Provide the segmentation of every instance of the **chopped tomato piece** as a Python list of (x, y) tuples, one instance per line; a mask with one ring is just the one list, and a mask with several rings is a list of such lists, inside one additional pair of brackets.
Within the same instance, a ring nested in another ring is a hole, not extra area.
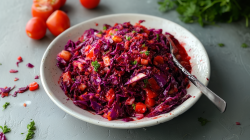
[(149, 98), (154, 98), (158, 96), (157, 93), (156, 93), (151, 90), (147, 88), (143, 90), (147, 91), (146, 92), (146, 96)]
[(155, 104), (156, 103), (154, 99), (147, 97), (145, 102), (146, 106), (151, 107), (153, 107)]
[(157, 91), (161, 88), (160, 87), (154, 78), (153, 77), (149, 79), (148, 82), (150, 86), (153, 90)]
[(39, 88), (39, 84), (36, 82), (32, 82), (34, 83), (30, 83), (29, 86), (29, 90), (32, 91), (37, 90)]
[(69, 61), (70, 60), (72, 55), (71, 54), (70, 52), (63, 50), (61, 50), (63, 51), (59, 53), (59, 57), (65, 60), (65, 61)]
[(1, 96), (2, 97), (8, 96), (10, 94), (6, 93), (2, 93)]
[(139, 101), (136, 105), (135, 110), (136, 112), (141, 114), (145, 113), (147, 109), (146, 105), (140, 102)]
[(141, 61), (141, 57), (137, 57), (135, 60), (135, 62), (136, 60), (139, 65)]
[(153, 63), (154, 65), (163, 64), (164, 62), (164, 61), (163, 57), (159, 56), (156, 56), (154, 59)]
[(141, 64), (144, 65), (148, 65), (148, 60), (146, 59), (141, 59)]
[(25, 107), (28, 105), (25, 103), (22, 105)]
[(65, 72), (67, 73), (63, 73), (62, 79), (63, 77), (63, 82), (66, 82), (71, 80), (71, 76), (70, 72)]
[(97, 37), (101, 38), (102, 36), (102, 34), (96, 34)]
[(85, 56), (88, 58), (93, 58), (94, 56), (94, 49), (89, 50), (91, 51)]
[(112, 112), (108, 112), (107, 118), (110, 122), (112, 120), (111, 115), (110, 117), (111, 113)]
[(112, 39), (113, 41), (117, 43), (122, 42), (122, 38), (121, 38), (117, 36), (113, 36)]
[(108, 101), (113, 100), (115, 97), (115, 93), (112, 87), (106, 94), (105, 97), (106, 97)]
[(104, 64), (106, 67), (110, 65), (110, 60), (109, 56), (105, 56), (104, 58), (103, 56), (103, 60)]
[(85, 84), (81, 83), (78, 87), (81, 91), (84, 91), (87, 87)]
[(87, 45), (84, 51), (87, 52), (93, 47), (91, 45)]

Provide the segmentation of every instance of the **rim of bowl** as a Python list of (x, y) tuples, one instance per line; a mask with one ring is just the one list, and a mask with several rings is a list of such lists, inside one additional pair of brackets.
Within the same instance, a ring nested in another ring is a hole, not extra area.
[[(176, 23), (171, 21), (170, 20), (155, 16), (143, 14), (125, 13), (123, 13), (119, 14), (113, 14), (96, 17), (82, 22), (75, 25), (66, 30), (58, 36), (50, 43), (43, 56), (41, 62), (40, 69), (41, 81), (46, 93), (55, 104), (61, 109), (67, 113), (81, 120), (97, 125), (112, 128), (117, 128), (126, 129), (147, 127), (159, 124), (164, 122), (169, 121), (185, 112), (195, 104), (201, 96), (203, 94), (200, 92), (193, 101), (188, 104), (185, 108), (178, 111), (173, 115), (166, 117), (161, 117), (157, 119), (154, 119), (136, 123), (125, 123), (127, 122), (121, 123), (115, 123), (115, 121), (111, 121), (108, 123), (100, 121), (84, 116), (77, 116), (80, 114), (68, 108), (64, 108), (62, 103), (58, 100), (53, 97), (50, 93), (50, 89), (46, 87), (48, 86), (45, 80), (44, 73), (45, 69), (44, 65), (44, 61), (46, 58), (50, 50), (58, 39), (59, 38), (65, 34), (67, 34), (72, 29), (77, 28), (83, 24), (100, 19), (113, 17), (120, 16), (131, 16), (152, 18), (156, 18), (162, 20), (166, 20), (169, 22), (178, 26), (183, 30), (184, 30), (193, 36), (198, 42), (201, 46), (201, 50), (205, 53), (205, 56), (207, 60), (207, 66), (208, 70), (207, 77), (210, 78), (211, 69), (210, 65), (210, 61), (207, 53), (203, 45), (197, 37), (195, 36), (189, 31), (183, 27)], [(209, 82), (207, 79), (204, 84), (205, 85), (207, 86)], [(172, 110), (173, 111), (176, 109)]]

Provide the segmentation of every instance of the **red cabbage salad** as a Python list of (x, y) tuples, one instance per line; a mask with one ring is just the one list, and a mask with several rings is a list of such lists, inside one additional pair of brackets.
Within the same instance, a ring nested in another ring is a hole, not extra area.
[(152, 117), (169, 112), (181, 104), (191, 96), (187, 94), (186, 89), (189, 83), (188, 78), (175, 66), (170, 53), (169, 42), (165, 35), (169, 35), (175, 44), (174, 54), (179, 61), (187, 70), (191, 72), (190, 59), (185, 50), (174, 36), (168, 33), (162, 34), (162, 29), (148, 29), (140, 24), (145, 21), (141, 20), (133, 26), (129, 21), (122, 24), (116, 23), (113, 27), (104, 23), (103, 30), (90, 29), (85, 31), (81, 37), (75, 42), (69, 40), (62, 51), (57, 55), (57, 65), (63, 72), (60, 78), (60, 87), (64, 92), (73, 102), (77, 106), (85, 110), (93, 111), (109, 120), (122, 119), (125, 121), (132, 121), (134, 116), (138, 119), (145, 117)]

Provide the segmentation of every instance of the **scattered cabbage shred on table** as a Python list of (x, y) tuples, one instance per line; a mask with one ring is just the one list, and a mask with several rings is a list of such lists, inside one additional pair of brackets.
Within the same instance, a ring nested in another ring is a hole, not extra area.
[[(162, 29), (148, 29), (140, 24), (145, 21), (141, 20), (133, 26), (129, 21), (122, 24), (116, 23), (113, 27), (104, 23), (103, 30), (90, 29), (85, 31), (78, 41), (74, 42), (70, 40), (67, 43), (64, 50), (57, 55), (57, 65), (63, 72), (60, 78), (60, 86), (65, 93), (73, 102), (77, 106), (86, 110), (91, 110), (109, 120), (122, 119), (125, 121), (132, 121), (132, 117), (139, 119), (146, 117), (153, 117), (171, 111), (190, 97), (187, 93), (186, 88), (189, 83), (188, 79), (173, 63), (169, 48), (169, 42), (166, 37), (168, 34), (174, 42), (176, 46), (180, 46), (179, 42), (169, 33), (162, 34)], [(178, 52), (178, 48), (174, 48), (175, 55), (187, 70), (191, 71), (189, 59), (182, 59)]]

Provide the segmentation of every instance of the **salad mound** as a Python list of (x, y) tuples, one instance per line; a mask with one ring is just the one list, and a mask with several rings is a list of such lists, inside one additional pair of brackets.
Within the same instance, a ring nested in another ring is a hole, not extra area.
[(175, 44), (174, 54), (181, 64), (191, 73), (190, 59), (185, 50), (175, 38), (169, 33), (162, 34), (162, 29), (148, 29), (140, 24), (145, 21), (141, 20), (133, 26), (129, 21), (122, 24), (116, 23), (113, 27), (104, 23), (103, 30), (90, 29), (85, 31), (81, 37), (75, 42), (69, 40), (65, 46), (65, 49), (60, 52), (57, 57), (57, 65), (63, 72), (60, 78), (60, 86), (65, 93), (73, 102), (77, 106), (83, 109), (93, 111), (109, 120), (122, 119), (125, 121), (132, 121), (132, 117), (139, 119), (146, 117), (151, 117), (166, 113), (172, 110), (190, 97), (187, 93), (186, 88), (189, 83), (188, 79), (174, 64), (169, 48), (169, 42), (165, 35), (169, 35)]

